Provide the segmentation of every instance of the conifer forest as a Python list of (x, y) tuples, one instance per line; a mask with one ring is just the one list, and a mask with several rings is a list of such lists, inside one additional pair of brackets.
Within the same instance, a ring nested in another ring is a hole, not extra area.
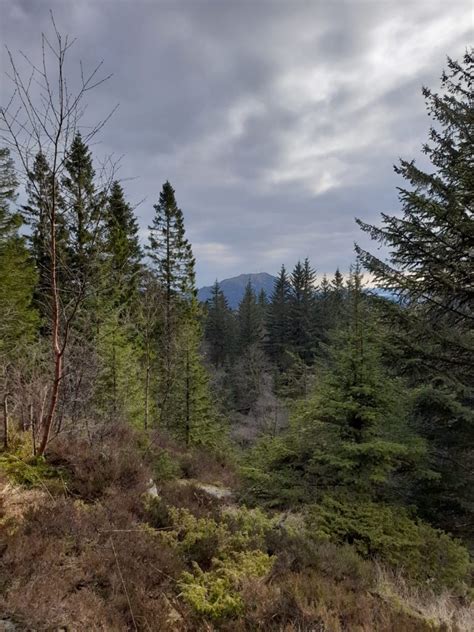
[[(446, 57), (436, 85), (404, 85), (412, 103), (425, 103), (424, 134), (415, 134), (421, 157), (393, 154), (398, 204), (371, 223), (362, 210), (346, 222), (357, 237), (352, 251), (332, 253), (342, 261), (330, 270), (303, 248), (292, 260), (281, 257), (270, 292), (255, 287), (250, 276), (236, 309), (216, 279), (207, 301), (198, 300), (199, 258), (186, 228), (193, 220), (178, 186), (164, 170), (156, 170), (154, 195), (140, 202), (128, 193), (131, 180), (116, 156), (104, 153), (100, 140), (106, 129), (125, 135), (127, 125), (111, 96), (104, 115), (92, 122), (88, 102), (107, 97), (115, 59), (94, 65), (78, 62), (73, 40), (52, 15), (46, 34), (38, 33), (35, 59), (9, 48), (4, 55), (0, 135), (0, 631), (100, 631), (467, 632), (474, 629), (474, 328), (474, 49), (467, 47), (459, 58)], [(307, 230), (296, 201), (288, 212), (298, 234)], [(218, 265), (212, 278), (223, 278)], [(129, 155), (141, 150), (129, 144)]]

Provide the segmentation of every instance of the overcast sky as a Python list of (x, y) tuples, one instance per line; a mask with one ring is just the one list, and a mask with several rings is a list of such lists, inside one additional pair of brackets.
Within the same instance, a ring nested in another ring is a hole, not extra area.
[[(171, 180), (197, 260), (198, 285), (244, 272), (277, 272), (282, 262), (291, 267), (298, 258), (309, 257), (319, 273), (333, 273), (338, 265), (345, 271), (353, 260), (353, 241), (368, 244), (354, 222), (354, 216), (376, 223), (380, 212), (397, 212), (396, 186), (402, 184), (392, 169), (399, 156), (418, 159), (429, 125), (421, 92), (422, 84), (437, 89), (447, 55), (459, 59), (474, 37), (471, 0), (325, 0), (306, 2), (295, 0), (153, 0), (0, 0), (1, 40), (15, 52), (21, 48), (36, 60), (40, 52), (40, 30), (49, 30), (49, 8), (53, 9), (59, 30), (79, 38), (70, 54), (72, 61), (91, 65), (100, 59), (114, 76), (91, 97), (87, 116), (93, 119), (118, 102), (120, 107), (103, 132), (93, 153), (123, 155), (120, 173), (130, 202), (144, 201), (137, 209), (144, 240), (163, 181)], [(6, 57), (2, 51), (1, 103), (10, 91), (4, 76)]]

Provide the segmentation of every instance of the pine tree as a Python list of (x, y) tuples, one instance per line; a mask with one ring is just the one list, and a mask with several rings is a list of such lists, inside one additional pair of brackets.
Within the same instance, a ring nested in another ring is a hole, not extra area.
[(314, 358), (315, 348), (316, 344), (315, 339), (315, 313), (314, 309), (315, 305), (315, 290), (314, 286), (315, 278), (315, 272), (311, 267), (308, 259), (305, 259), (304, 263), (298, 262), (293, 271), (291, 277), (291, 291), (289, 307), (290, 323), (290, 342), (293, 350), (307, 365), (311, 364)]
[(262, 332), (260, 314), (255, 293), (250, 280), (249, 280), (246, 286), (244, 294), (238, 308), (238, 345), (239, 353), (243, 352), (248, 348), (260, 342)]
[(392, 325), (392, 333), (397, 349), (396, 361), (419, 390), (415, 411), (416, 425), (430, 443), (431, 467), (440, 474), (438, 481), (430, 480), (420, 487), (417, 501), (427, 516), (441, 526), (473, 540), (472, 519), (474, 503), (472, 468), (473, 441), (472, 390), (474, 375), (472, 360), (474, 349), (472, 304), (474, 296), (473, 270), (469, 251), (474, 244), (472, 219), (474, 192), (473, 162), (474, 113), (472, 91), (474, 76), (474, 58), (472, 49), (465, 54), (462, 64), (448, 58), (448, 71), (442, 74), (440, 95), (423, 88), (428, 111), (435, 122), (423, 150), (433, 167), (425, 172), (412, 161), (402, 160), (395, 169), (409, 184), (399, 189), (402, 216), (382, 215), (382, 227), (371, 226), (358, 220), (359, 226), (375, 240), (389, 248), (389, 259), (384, 261), (357, 246), (357, 251), (363, 264), (372, 274), (380, 287), (396, 294), (402, 300), (402, 308), (387, 302), (386, 311)]
[(473, 136), (474, 130), (474, 112), (472, 90), (474, 79), (474, 49), (466, 53), (462, 64), (448, 58), (448, 74), (443, 73), (441, 85), (444, 94), (436, 94), (427, 88), (423, 89), (428, 111), (436, 124), (430, 130), (430, 141), (422, 148), (435, 169), (429, 174), (415, 166), (415, 161), (402, 160), (395, 169), (412, 187), (398, 189), (403, 212), (403, 217), (382, 214), (383, 227), (379, 228), (357, 220), (360, 227), (377, 241), (389, 247), (391, 253), (389, 262), (384, 262), (358, 247), (357, 251), (364, 264), (371, 272), (380, 286), (398, 294), (411, 304), (423, 304), (424, 308), (441, 319), (456, 323), (472, 324), (474, 320), (471, 310), (474, 298), (473, 269), (468, 253), (474, 239), (472, 223), (474, 180), (472, 165), (474, 160)]
[(270, 358), (282, 369), (284, 365), (283, 360), (285, 352), (289, 345), (290, 323), (289, 304), (291, 291), (291, 287), (285, 267), (286, 266), (282, 266), (278, 277), (275, 282), (272, 296), (267, 310), (265, 347)]
[(99, 252), (101, 248), (102, 214), (103, 214), (104, 196), (96, 190), (94, 179), (95, 175), (90, 151), (78, 132), (73, 140), (65, 164), (66, 174), (62, 181), (63, 200), (69, 231), (68, 261), (70, 280), (79, 292), (85, 293), (88, 288), (97, 284), (97, 277), (99, 269)]
[(216, 369), (223, 366), (230, 357), (234, 348), (233, 316), (228, 304), (225, 296), (221, 290), (219, 284), (216, 279), (211, 292), (211, 297), (207, 302), (207, 313), (205, 323), (205, 337), (209, 347), (209, 352), (211, 361)]
[(167, 319), (171, 320), (171, 312), (174, 299), (190, 300), (196, 295), (194, 270), (195, 262), (192, 252), (191, 246), (185, 236), (184, 223), (182, 211), (178, 208), (175, 197), (175, 192), (170, 183), (166, 180), (160, 194), (159, 203), (154, 206), (155, 214), (150, 229), (149, 242), (147, 250), (152, 266), (159, 280), (165, 289), (166, 309), (169, 314)]
[(17, 197), (16, 191), (18, 184), (14, 169), (14, 165), (7, 148), (0, 148), (0, 297), (0, 363), (4, 368), (20, 354), (25, 352), (24, 345), (33, 337), (37, 323), (37, 313), (32, 307), (33, 293), (36, 281), (36, 275), (30, 255), (25, 244), (25, 239), (19, 236), (19, 229), (22, 223), (21, 214), (10, 209)]
[[(51, 312), (51, 285), (50, 220), (50, 213), (53, 190), (53, 177), (45, 155), (39, 152), (36, 156), (26, 184), (27, 204), (22, 207), (21, 213), (24, 221), (30, 228), (28, 239), (36, 267), (38, 280), (34, 295), (34, 303), (44, 321), (48, 320)], [(57, 267), (58, 279), (62, 286), (66, 284), (68, 257), (68, 231), (63, 213), (56, 212)], [(58, 211), (61, 204), (61, 198), (57, 182), (55, 187), (56, 197), (56, 207)]]
[(138, 224), (130, 205), (125, 201), (123, 189), (117, 180), (112, 185), (105, 211), (105, 251), (106, 255), (108, 284), (113, 295), (115, 304), (122, 307), (129, 305), (131, 301), (137, 298), (141, 257), (142, 255), (138, 237)]

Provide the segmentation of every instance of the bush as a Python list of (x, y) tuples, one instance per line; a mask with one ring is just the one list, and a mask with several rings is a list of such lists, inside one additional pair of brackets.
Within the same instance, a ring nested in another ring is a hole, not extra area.
[(55, 468), (48, 464), (44, 457), (19, 456), (17, 453), (5, 453), (0, 456), (0, 468), (11, 481), (19, 485), (27, 487), (36, 487), (45, 489), (51, 494), (64, 492), (64, 484), (67, 477), (66, 473), (59, 468)]
[(308, 530), (315, 539), (351, 544), (359, 554), (365, 557), (376, 558), (402, 571), (415, 581), (428, 583), (437, 589), (443, 586), (457, 587), (467, 580), (470, 570), (469, 552), (459, 543), (443, 532), (433, 528), (422, 522), (411, 519), (405, 509), (369, 502), (351, 502), (326, 496), (320, 504), (312, 506), (308, 514), (307, 521)]
[(267, 554), (261, 551), (238, 552), (221, 560), (215, 560), (212, 570), (204, 573), (195, 563), (194, 573), (184, 572), (179, 583), (183, 598), (190, 604), (197, 613), (215, 619), (238, 615), (243, 612), (244, 603), (239, 593), (239, 588), (243, 580), (262, 577), (270, 571), (274, 560)]
[(105, 495), (110, 488), (115, 487), (125, 490), (134, 489), (138, 495), (146, 491), (151, 477), (150, 471), (144, 464), (134, 434), (127, 430), (128, 436), (126, 442), (119, 427), (116, 436), (112, 435), (102, 440), (92, 444), (84, 439), (71, 437), (66, 440), (58, 440), (52, 443), (48, 451), (48, 461), (52, 466), (60, 468), (68, 474), (68, 491), (73, 495), (89, 501), (97, 499)]

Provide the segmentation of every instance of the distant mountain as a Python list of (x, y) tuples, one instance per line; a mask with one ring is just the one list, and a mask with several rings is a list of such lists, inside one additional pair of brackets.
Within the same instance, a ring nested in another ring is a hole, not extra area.
[[(276, 277), (264, 272), (261, 273), (256, 273), (242, 274), (238, 276), (223, 280), (219, 282), (222, 291), (228, 300), (229, 306), (233, 309), (237, 308), (244, 294), (245, 288), (250, 279), (253, 288), (257, 294), (263, 289), (269, 298), (272, 293)], [(198, 289), (198, 299), (203, 302), (209, 299), (211, 295), (212, 286), (208, 286)]]

